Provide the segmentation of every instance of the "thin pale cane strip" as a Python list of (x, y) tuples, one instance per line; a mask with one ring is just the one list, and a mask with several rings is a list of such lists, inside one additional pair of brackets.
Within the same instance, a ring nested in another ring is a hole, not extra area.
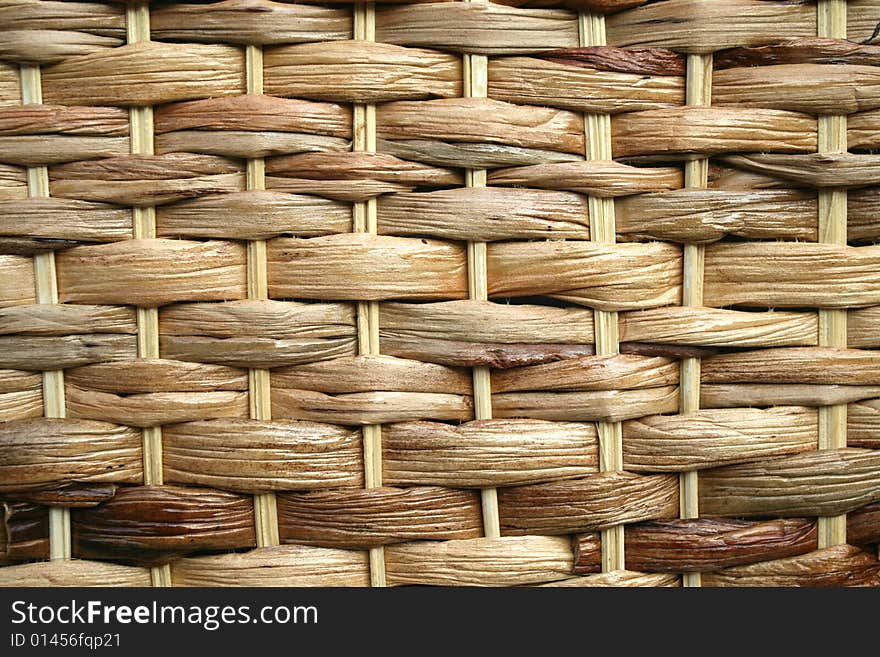
[[(70, 513), (67, 507), (49, 507), (49, 553), (52, 560), (69, 559), (71, 555)], [(40, 304), (58, 304), (58, 295), (54, 251), (34, 255), (35, 289), (36, 302)], [(42, 372), (43, 404), (44, 416), (48, 418), (65, 418), (66, 411), (63, 370), (51, 370)], [(33, 65), (22, 65), (20, 69), (22, 104), (42, 104), (41, 76), (39, 66)], [(50, 197), (47, 166), (27, 168), (27, 178), (28, 196), (33, 197)]]
[[(268, 266), (265, 240), (252, 240), (247, 242), (247, 283), (248, 299), (268, 300)], [(276, 496), (271, 492), (254, 495), (255, 527), (258, 547), (279, 545), (279, 533)], [(249, 404), (250, 418), (258, 420), (271, 420), (271, 394), (269, 370), (251, 368), (249, 372)], [(260, 46), (246, 46), (246, 77), (248, 94), (263, 94), (263, 52)], [(263, 158), (247, 159), (247, 175), (246, 184), (247, 190), (265, 190), (265, 163)]]
[[(139, 358), (159, 358), (159, 346), (158, 309), (137, 307), (137, 346)], [(159, 485), (163, 483), (162, 459), (162, 435), (160, 426), (143, 429), (144, 485)], [(130, 115), (131, 154), (153, 154), (153, 107), (131, 107)], [(150, 17), (148, 4), (126, 6), (128, 44), (150, 40)], [(133, 208), (133, 236), (137, 239), (150, 239), (156, 236), (155, 207)], [(166, 565), (151, 567), (152, 582), (154, 586), (171, 586), (170, 566)]]
[[(468, 283), (470, 299), (486, 301), (488, 297), (487, 250), (485, 242), (468, 242)], [(488, 93), (488, 59), (486, 55), (464, 55), (464, 91), (466, 97), (486, 97)], [(473, 383), (475, 414), (476, 419), (492, 419), (491, 387), (490, 369), (486, 366), (473, 367)], [(481, 502), (485, 537), (495, 538), (501, 535), (497, 492), (496, 488), (481, 489)], [(465, 181), (467, 187), (485, 187), (487, 182), (486, 169), (467, 169)], [(486, 0), (467, 0), (475, 2), (483, 2)]]
[[(690, 106), (707, 106), (711, 104), (713, 57), (709, 55), (689, 55), (687, 62), (686, 104)], [(682, 306), (702, 306), (705, 246), (696, 244), (684, 244), (684, 259)], [(680, 369), (680, 414), (695, 413), (700, 408), (700, 358), (688, 357), (681, 360)], [(685, 518), (699, 518), (698, 495), (698, 471), (688, 471), (680, 475), (680, 517)], [(708, 157), (685, 162), (685, 188), (706, 188), (708, 184)], [(687, 587), (700, 587), (701, 575), (697, 573), (685, 573), (682, 584)]]
[[(370, 488), (382, 487), (382, 425), (367, 425), (362, 429), (364, 457), (365, 487)], [(379, 337), (379, 302), (358, 302), (358, 337), (359, 353), (363, 355), (376, 355), (380, 354)], [(376, 118), (375, 105), (356, 104), (354, 108), (353, 151), (376, 152)], [(375, 41), (375, 7), (372, 2), (354, 7), (354, 34), (356, 39)], [(378, 233), (376, 198), (363, 202), (356, 203), (354, 207), (354, 232)], [(371, 548), (369, 555), (371, 587), (385, 587), (386, 581), (384, 547)]]
[[(584, 126), (587, 143), (586, 160), (612, 160), (610, 115), (584, 114)], [(596, 242), (615, 243), (616, 237), (614, 199), (588, 197), (591, 240)], [(600, 469), (604, 472), (623, 470), (621, 422), (598, 422)], [(618, 312), (594, 310), (596, 354), (615, 354), (619, 352)], [(602, 571), (606, 572), (624, 569), (624, 526), (618, 525), (602, 531)], [(581, 46), (606, 46), (605, 19), (602, 14), (580, 13), (579, 18), (579, 38)]]
[[(818, 226), (820, 242), (843, 245), (847, 244), (847, 191), (843, 189), (819, 190), (818, 202), (819, 206)], [(831, 449), (847, 447), (847, 405), (841, 405), (819, 407), (818, 449)], [(817, 6), (818, 36), (845, 39), (847, 32), (847, 6), (845, 0), (820, 0)], [(818, 152), (847, 152), (847, 119), (845, 115), (820, 115), (818, 119)], [(824, 310), (819, 309), (819, 345), (843, 348), (847, 347), (847, 313), (845, 309)], [(823, 548), (846, 543), (846, 514), (832, 517), (819, 517), (818, 522), (818, 547)]]

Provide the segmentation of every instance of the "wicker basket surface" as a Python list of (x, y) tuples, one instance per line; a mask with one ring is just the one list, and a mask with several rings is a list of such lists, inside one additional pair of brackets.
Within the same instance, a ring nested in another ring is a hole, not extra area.
[(536, 0), (306, 4), (260, 0), (143, 3), (0, 0), (0, 504), (0, 585), (315, 585), (880, 586), (880, 155), (880, 0)]

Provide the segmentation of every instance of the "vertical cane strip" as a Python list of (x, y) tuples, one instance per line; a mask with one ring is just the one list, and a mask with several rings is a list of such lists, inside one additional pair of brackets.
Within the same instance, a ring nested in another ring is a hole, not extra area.
[[(382, 487), (382, 425), (366, 425), (362, 429), (364, 460), (365, 484), (367, 488)], [(361, 355), (376, 355), (380, 354), (379, 337), (379, 302), (358, 302), (358, 348)], [(355, 104), (354, 109), (353, 150), (372, 153), (376, 151), (376, 113), (374, 104)], [(376, 198), (358, 203), (354, 205), (354, 232), (378, 234)], [(375, 7), (373, 3), (355, 6), (354, 21), (355, 38), (368, 41), (375, 41)], [(371, 586), (384, 587), (386, 583), (384, 548), (380, 546), (369, 550)]]
[[(584, 114), (584, 125), (587, 147), (585, 155), (587, 160), (612, 160), (610, 114)], [(600, 469), (604, 472), (622, 471), (622, 431), (620, 422), (598, 422)], [(588, 202), (591, 241), (613, 243), (615, 239), (615, 215), (613, 199), (589, 197)], [(618, 313), (596, 309), (594, 315), (596, 354), (601, 355), (619, 353)], [(602, 571), (606, 572), (625, 568), (623, 525), (617, 525), (602, 531)], [(582, 13), (579, 17), (579, 38), (581, 46), (606, 46), (605, 17), (599, 14)]]
[[(468, 286), (470, 299), (488, 301), (487, 248), (485, 242), (468, 242), (467, 248), (468, 258)], [(466, 97), (486, 97), (488, 93), (488, 59), (486, 55), (466, 54), (463, 59), (464, 75), (464, 92)], [(476, 419), (492, 419), (491, 384), (489, 367), (484, 366), (473, 367), (473, 386), (475, 415)], [(486, 488), (481, 490), (481, 502), (485, 537), (500, 537), (500, 523), (497, 492), (496, 488)], [(467, 169), (465, 181), (467, 187), (485, 187), (487, 180), (486, 169)], [(475, 2), (482, 2), (485, 0), (467, 0)]]
[[(34, 255), (35, 291), (36, 302), (40, 304), (58, 304), (58, 294), (54, 252), (50, 251)], [(69, 509), (62, 507), (49, 507), (49, 534), (50, 556), (51, 560), (69, 559), (71, 554), (70, 516)], [(65, 418), (66, 412), (63, 370), (48, 370), (42, 374), (43, 406), (44, 416), (48, 418)], [(22, 104), (42, 104), (42, 90), (40, 68), (36, 65), (22, 65), (20, 70)], [(50, 196), (47, 166), (29, 167), (27, 173), (27, 187), (29, 197), (45, 198)]]
[[(137, 349), (139, 358), (159, 358), (158, 308), (137, 307)], [(159, 485), (163, 484), (162, 459), (162, 433), (160, 427), (147, 427), (143, 432), (144, 485)], [(151, 106), (130, 108), (131, 154), (153, 154), (153, 111)], [(127, 5), (127, 39), (129, 44), (150, 40), (150, 17), (148, 4)], [(155, 206), (133, 208), (133, 235), (135, 239), (151, 239), (156, 237)], [(150, 568), (153, 586), (171, 586), (170, 568), (167, 564)]]
[[(847, 244), (847, 192), (845, 188), (820, 190), (818, 198), (819, 206), (818, 226), (820, 242), (843, 245)], [(818, 449), (831, 449), (847, 447), (847, 404), (819, 407), (819, 430)], [(818, 0), (818, 36), (823, 37), (845, 39), (847, 32), (847, 6), (845, 0)], [(818, 120), (818, 151), (822, 153), (847, 152), (847, 119), (845, 115), (819, 115)], [(847, 309), (819, 309), (819, 346), (847, 348)], [(820, 517), (818, 521), (818, 543), (820, 549), (846, 543), (846, 514), (830, 517)]]
[[(713, 56), (709, 55), (689, 55), (687, 61), (686, 102), (689, 106), (711, 106)], [(697, 244), (684, 244), (684, 258), (682, 306), (703, 306), (703, 284), (705, 253), (705, 246)], [(700, 408), (700, 358), (688, 357), (681, 360), (680, 371), (680, 398), (679, 413), (684, 414), (693, 413)], [(686, 471), (680, 475), (680, 517), (685, 518), (699, 518), (698, 493), (698, 471)], [(708, 158), (700, 158), (685, 162), (685, 188), (706, 188), (708, 184)], [(699, 587), (701, 583), (700, 573), (685, 573), (682, 584), (687, 587)]]
[[(247, 283), (248, 299), (268, 300), (268, 269), (266, 245), (265, 240), (250, 240), (247, 244)], [(258, 547), (279, 545), (279, 535), (276, 498), (273, 492), (254, 495), (255, 525)], [(269, 370), (252, 368), (249, 371), (249, 406), (250, 418), (258, 420), (271, 420), (271, 396)], [(263, 65), (262, 48), (258, 46), (246, 46), (246, 77), (248, 94), (263, 94)], [(247, 160), (247, 178), (246, 182), (248, 190), (265, 190), (265, 162), (261, 157)]]

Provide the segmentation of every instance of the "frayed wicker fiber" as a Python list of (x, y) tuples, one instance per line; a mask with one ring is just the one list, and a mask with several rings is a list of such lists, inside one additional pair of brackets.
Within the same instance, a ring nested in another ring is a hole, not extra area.
[(305, 4), (264, 0), (141, 3), (0, 0), (0, 500), (0, 585), (258, 586), (515, 585), (604, 586), (880, 586), (880, 88), (880, 0), (534, 0)]

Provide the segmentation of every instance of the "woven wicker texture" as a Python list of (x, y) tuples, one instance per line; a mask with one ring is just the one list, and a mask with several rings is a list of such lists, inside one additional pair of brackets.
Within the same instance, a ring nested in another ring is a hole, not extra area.
[(880, 0), (535, 0), (306, 4), (260, 0), (143, 3), (0, 0), (0, 501), (0, 585), (313, 585), (880, 586), (880, 154)]

